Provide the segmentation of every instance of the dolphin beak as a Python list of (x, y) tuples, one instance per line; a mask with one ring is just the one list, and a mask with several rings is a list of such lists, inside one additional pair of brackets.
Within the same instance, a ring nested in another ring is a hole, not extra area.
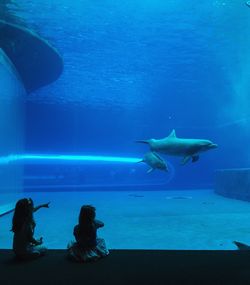
[(216, 144), (212, 144), (211, 143), (210, 148), (217, 148), (219, 146)]

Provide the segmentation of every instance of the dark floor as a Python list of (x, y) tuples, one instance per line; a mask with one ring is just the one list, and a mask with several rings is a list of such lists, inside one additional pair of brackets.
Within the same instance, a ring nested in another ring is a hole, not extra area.
[(105, 284), (112, 284), (116, 285), (129, 284), (141, 284), (145, 285), (150, 284), (158, 285), (167, 284), (235, 284), (239, 285), (250, 284), (250, 252), (244, 251), (166, 251), (132, 250), (112, 250), (109, 256), (95, 263), (83, 264), (78, 264), (72, 263), (65, 258), (66, 251), (62, 250), (50, 250), (46, 256), (39, 259), (23, 263), (16, 261), (11, 250), (0, 250), (0, 284), (71, 284), (82, 284), (86, 285)]

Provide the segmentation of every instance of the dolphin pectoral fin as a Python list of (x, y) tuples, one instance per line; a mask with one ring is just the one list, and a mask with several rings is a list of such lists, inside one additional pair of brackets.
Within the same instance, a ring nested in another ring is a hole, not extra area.
[(193, 163), (199, 160), (199, 155), (196, 155), (192, 156), (192, 161)]
[(187, 156), (185, 157), (184, 157), (181, 163), (181, 165), (185, 165), (191, 158), (191, 156)]
[(146, 172), (148, 173), (150, 173), (155, 169), (151, 168)]
[(237, 247), (238, 250), (250, 250), (250, 246), (246, 244), (240, 242), (234, 241), (233, 242)]
[(137, 163), (146, 162), (143, 160), (145, 159), (142, 159), (136, 162)]

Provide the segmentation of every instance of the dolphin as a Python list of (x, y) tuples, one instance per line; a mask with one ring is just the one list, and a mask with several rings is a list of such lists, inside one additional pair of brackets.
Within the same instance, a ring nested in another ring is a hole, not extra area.
[(245, 3), (249, 8), (250, 6), (250, 1), (246, 1)]
[(142, 160), (138, 162), (143, 162), (149, 165), (150, 167), (150, 168), (147, 172), (147, 173), (151, 173), (153, 170), (158, 169), (165, 171), (168, 171), (168, 168), (166, 163), (165, 162), (157, 153), (153, 152), (147, 152), (144, 156)]
[(183, 156), (182, 165), (186, 164), (191, 158), (193, 163), (194, 162), (198, 161), (200, 153), (212, 149), (217, 148), (217, 144), (212, 143), (210, 140), (200, 139), (193, 139), (177, 138), (176, 133), (173, 129), (169, 136), (162, 139), (156, 139), (142, 140), (136, 141), (140, 143), (144, 143), (148, 144), (152, 152), (157, 152), (169, 155), (178, 156)]

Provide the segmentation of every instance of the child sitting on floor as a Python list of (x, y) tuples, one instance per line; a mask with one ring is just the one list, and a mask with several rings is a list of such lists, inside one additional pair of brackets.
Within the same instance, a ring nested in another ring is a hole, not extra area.
[(75, 261), (80, 262), (85, 262), (98, 260), (100, 258), (108, 255), (110, 253), (106, 247), (104, 239), (101, 238), (97, 238), (97, 229), (104, 226), (104, 223), (95, 219), (96, 214), (94, 206), (88, 205), (83, 205), (81, 209), (79, 216), (79, 223), (74, 228), (74, 235), (77, 242), (71, 242), (68, 246), (68, 254), (69, 258)]
[(12, 224), (12, 231), (14, 232), (13, 243), (13, 248), (14, 252), (18, 258), (22, 259), (26, 259), (35, 258), (44, 255), (46, 251), (45, 247), (40, 245), (44, 242), (42, 238), (36, 240), (33, 236), (34, 235), (34, 231), (36, 224), (33, 217), (33, 213), (39, 209), (43, 207), (48, 208), (50, 203), (43, 204), (36, 207), (34, 207), (33, 199), (29, 198), (29, 199), (24, 198), (19, 200), (16, 204), (13, 217)]

